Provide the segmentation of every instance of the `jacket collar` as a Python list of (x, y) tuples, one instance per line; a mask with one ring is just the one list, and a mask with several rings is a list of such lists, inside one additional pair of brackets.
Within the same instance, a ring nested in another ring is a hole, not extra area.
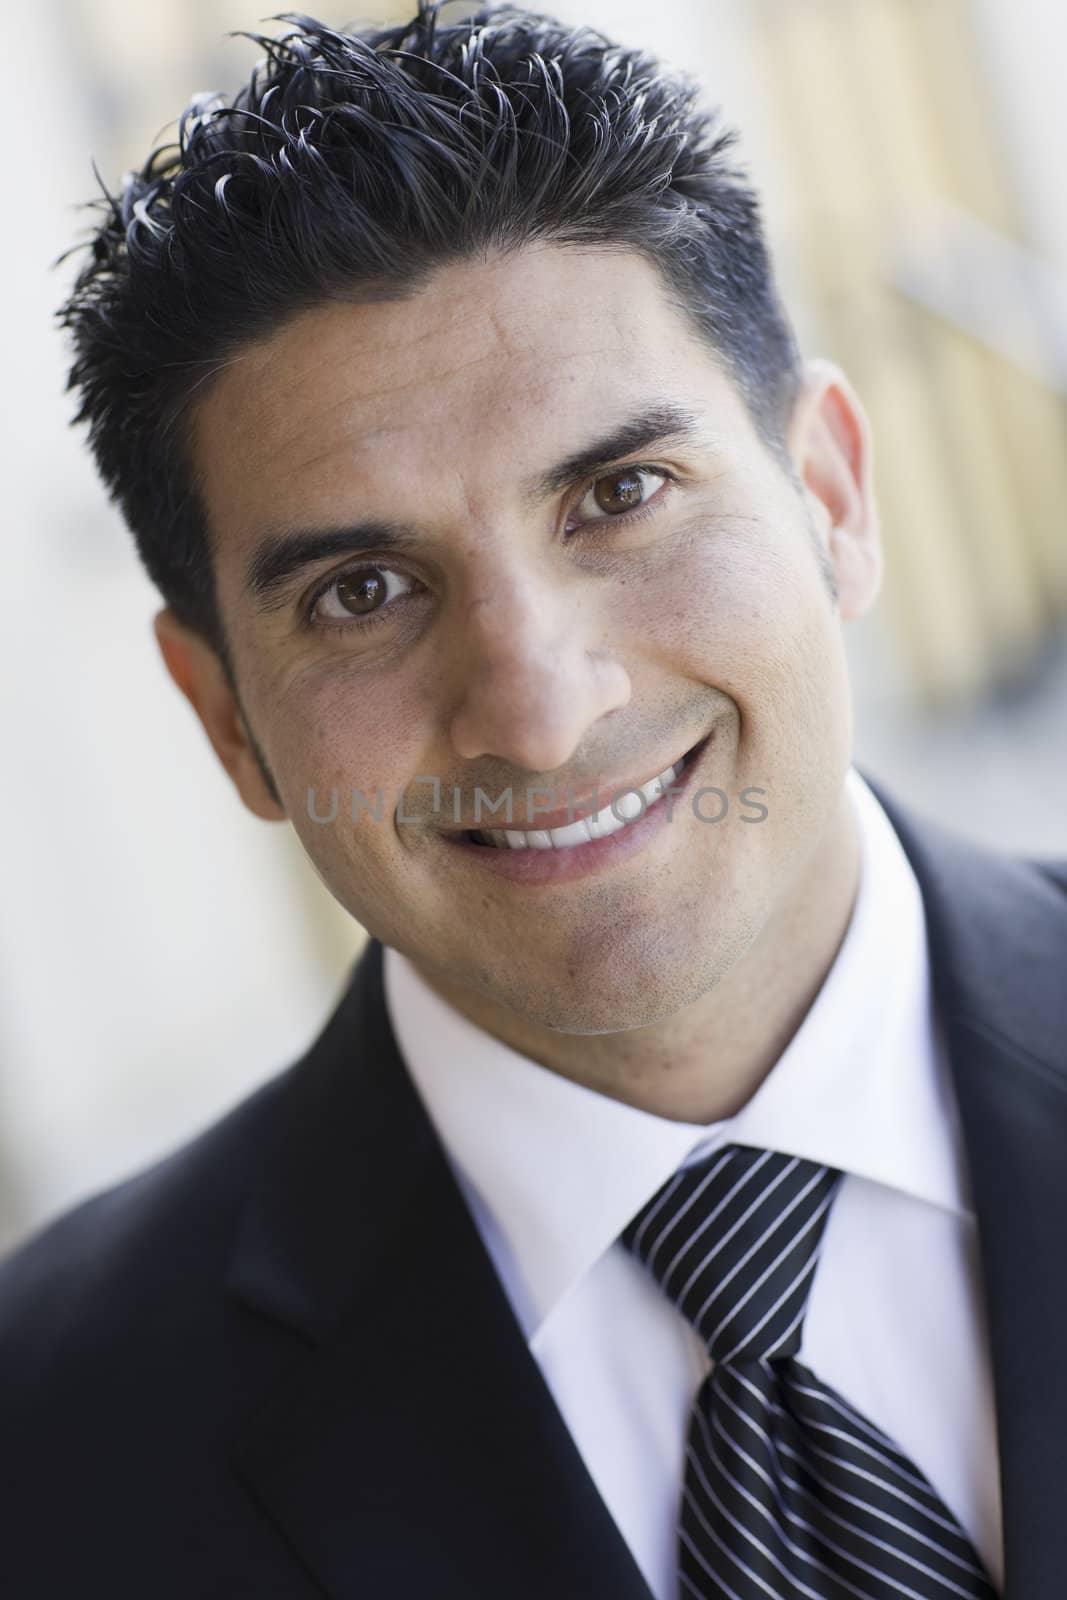
[(976, 846), (899, 806), (868, 778), (911, 860), (924, 898), (935, 1000), (943, 1020), (973, 1187), (991, 1347), (1003, 1507), (1006, 1594), (1023, 1600), (1060, 1591), (1067, 1568), (1067, 1521), (1061, 1509), (1067, 1477), (1067, 1368), (1061, 1353), (1067, 1321), (1067, 893), (1036, 865)]
[[(264, 1181), (248, 1210), (231, 1269), (230, 1292), (257, 1314), (247, 1334), (266, 1340), (280, 1327), (298, 1333), (304, 1345), (234, 1445), (235, 1467), (334, 1600), (375, 1592), (465, 1600), (501, 1592), (519, 1600), (610, 1594), (618, 1600), (649, 1600), (649, 1592), (582, 1461), (522, 1335), (393, 1040), (383, 999), (381, 946), (371, 941), (326, 1029), (286, 1083), (277, 1147), (264, 1162)], [(975, 846), (900, 807), (867, 777), (897, 832), (920, 882), (926, 914), (935, 995), (943, 1019), (971, 1173), (988, 1307), (1001, 1466), (1007, 1594), (1022, 1598), (1056, 1592), (1067, 1567), (1067, 1522), (1058, 1506), (1067, 1468), (1067, 1369), (1050, 1347), (1067, 1323), (1067, 895), (1036, 868)]]
[(327, 1029), (289, 1078), (280, 1143), (264, 1165), (268, 1175), (247, 1214), (228, 1281), (231, 1293), (258, 1313), (259, 1337), (270, 1334), (264, 1319), (300, 1333), (307, 1344), (233, 1445), (233, 1464), (333, 1600), (379, 1595), (433, 1595), (435, 1600), (478, 1600), (504, 1593), (512, 1600), (581, 1600), (598, 1593), (622, 1600), (650, 1600), (649, 1590), (579, 1455), (517, 1322), (392, 1039), (382, 989), (382, 948), (371, 941)]

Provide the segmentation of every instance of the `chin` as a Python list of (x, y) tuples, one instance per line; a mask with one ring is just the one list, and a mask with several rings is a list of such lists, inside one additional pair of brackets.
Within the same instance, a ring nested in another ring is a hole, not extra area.
[(712, 951), (704, 947), (699, 963), (680, 959), (676, 949), (660, 953), (659, 958), (626, 958), (625, 952), (616, 950), (607, 961), (580, 961), (568, 964), (556, 979), (544, 974), (541, 982), (533, 985), (527, 972), (523, 989), (497, 996), (531, 1024), (563, 1034), (590, 1035), (627, 1032), (657, 1025), (686, 1008), (715, 986), (727, 964), (716, 960)]

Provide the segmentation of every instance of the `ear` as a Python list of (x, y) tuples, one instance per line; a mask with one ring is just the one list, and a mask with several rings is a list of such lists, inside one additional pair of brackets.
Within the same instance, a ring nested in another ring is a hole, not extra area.
[(879, 521), (873, 488), (873, 460), (870, 424), (860, 400), (842, 371), (828, 360), (816, 359), (805, 362), (804, 375), (788, 429), (788, 447), (802, 484), (815, 527), (825, 549), (837, 581), (839, 610), (842, 620), (852, 620), (864, 614), (874, 602), (881, 584), (883, 561)]
[(154, 629), (163, 659), (170, 676), (195, 710), (219, 759), (235, 785), (245, 805), (262, 820), (285, 820), (286, 810), (274, 799), (253, 745), (239, 705), (218, 653), (199, 635), (181, 623), (168, 607), (154, 618)]

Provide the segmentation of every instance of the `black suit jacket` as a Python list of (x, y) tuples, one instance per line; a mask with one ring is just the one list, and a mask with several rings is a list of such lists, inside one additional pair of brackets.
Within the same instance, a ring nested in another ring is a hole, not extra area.
[[(380, 945), (371, 942), (327, 1027), (304, 1058), (166, 1161), (64, 1216), (0, 1267), (0, 1592), (14, 1600), (66, 1600), (97, 1593), (117, 1600), (528, 1600), (649, 1600), (649, 1592), (584, 1466), (527, 1346), (393, 1042), (383, 1001)], [(1014, 1600), (1054, 1600), (1067, 1592), (1067, 864), (1029, 864), (974, 847), (893, 803), (876, 785), (919, 878), (973, 1183), (991, 1332), (1004, 1513), (1007, 1594)]]

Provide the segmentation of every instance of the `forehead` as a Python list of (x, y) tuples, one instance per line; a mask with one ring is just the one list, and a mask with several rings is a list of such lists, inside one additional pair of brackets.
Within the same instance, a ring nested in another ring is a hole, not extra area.
[(192, 418), (193, 454), (213, 531), (239, 543), (256, 528), (298, 512), (304, 522), (335, 514), (338, 495), (358, 491), (372, 500), (383, 487), (391, 497), (440, 480), (443, 468), (464, 480), (464, 493), (496, 493), (506, 479), (648, 396), (690, 398), (701, 389), (730, 390), (710, 349), (674, 303), (656, 266), (632, 250), (578, 250), (557, 245), (444, 266), (413, 294), (385, 301), (332, 301), (292, 316), (268, 337), (249, 345), (216, 376)]

